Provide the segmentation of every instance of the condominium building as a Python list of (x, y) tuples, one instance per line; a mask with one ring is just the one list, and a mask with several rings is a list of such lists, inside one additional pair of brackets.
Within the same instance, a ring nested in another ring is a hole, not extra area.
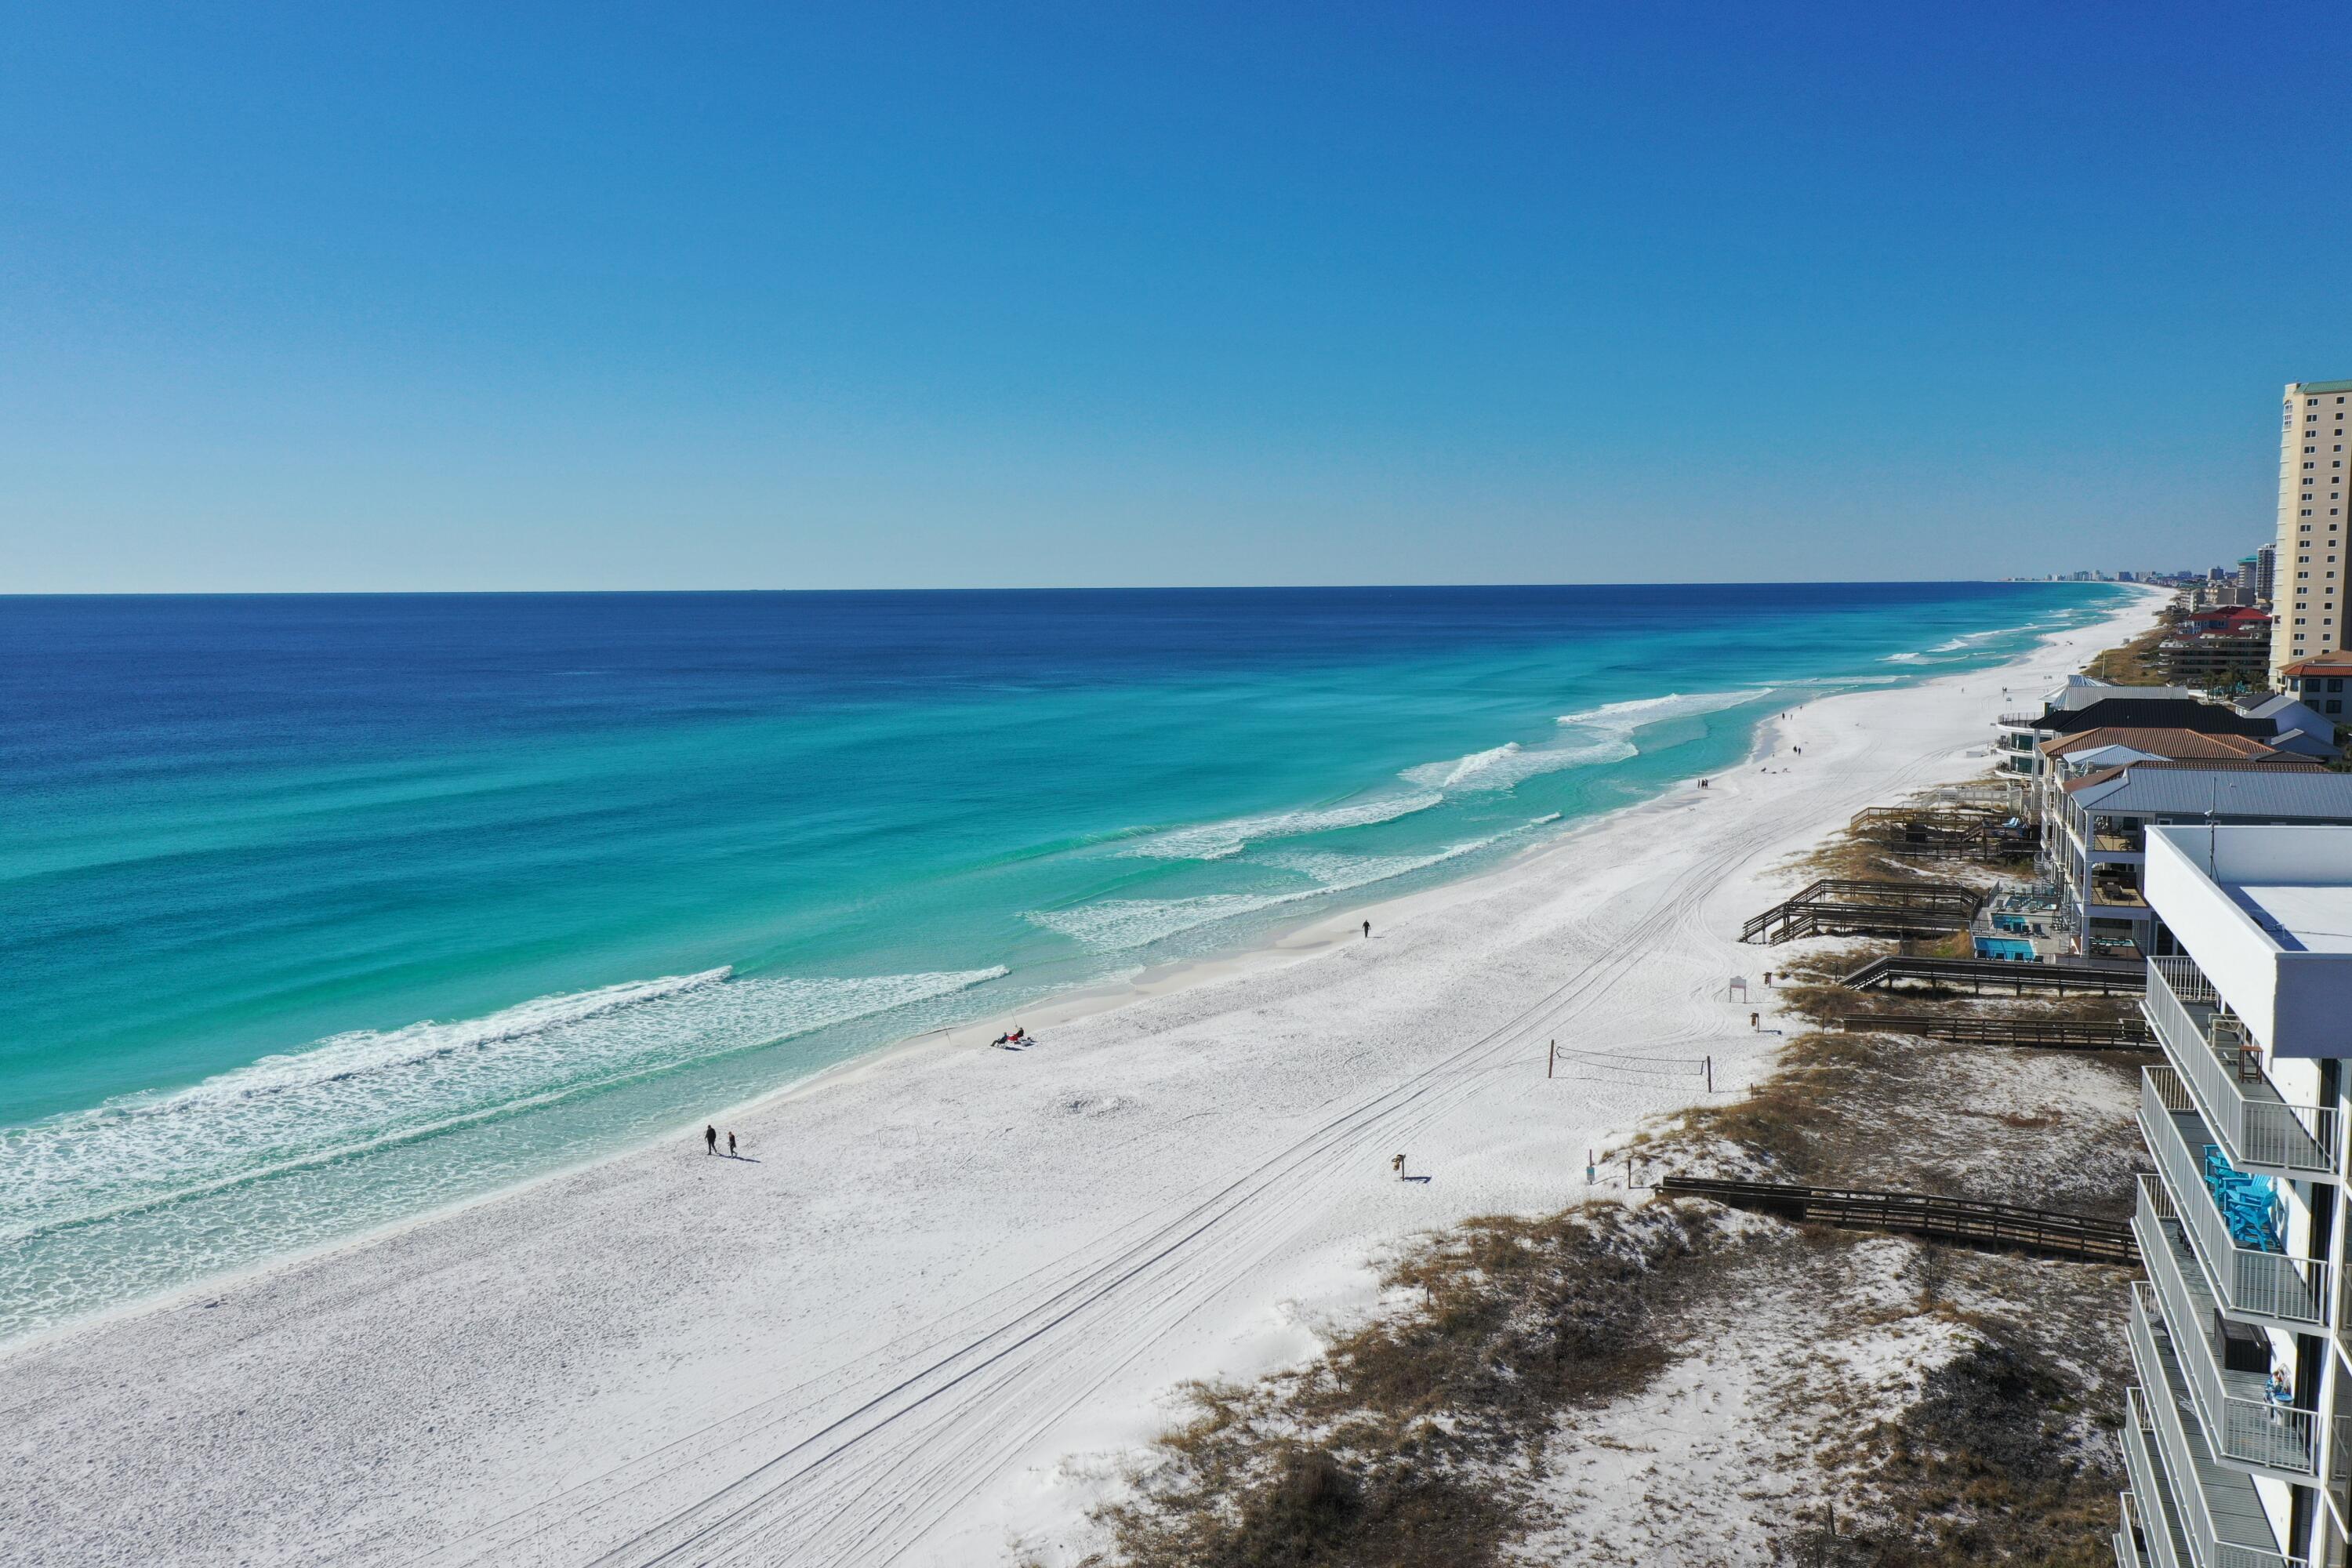
[(2102, 728), (2185, 728), (2203, 733), (2242, 734), (2267, 742), (2277, 731), (2276, 724), (2241, 714), (2227, 704), (2207, 701), (2202, 692), (2189, 687), (2122, 687), (2075, 675), (2043, 698), (2040, 708), (2001, 715), (1995, 722), (2000, 733), (1996, 748), (2000, 766), (2008, 773), (2032, 777), (2042, 771), (2042, 742)]
[(2346, 553), (2347, 426), (2352, 426), (2352, 380), (2288, 384), (2284, 392), (2273, 597), (2276, 610), (2269, 663), (2274, 690), (2285, 665), (2315, 655), (2352, 647), (2352, 626), (2347, 626)]
[(2168, 952), (2147, 963), (2147, 1020), (2164, 1047), (2164, 1065), (2140, 1071), (2140, 1131), (2156, 1171), (2142, 1176), (2133, 1228), (2147, 1279), (2130, 1289), (2131, 1386), (2124, 1396), (2124, 1519), (2114, 1546), (2123, 1568), (2336, 1568), (2352, 1560), (2352, 1329), (2345, 1288), (2345, 1122), (2352, 1112), (2352, 827), (2177, 826), (2147, 829), (2147, 893)]
[(2114, 1548), (2122, 1568), (2338, 1568), (2352, 1558), (2352, 1318), (2347, 1311), (2346, 1123), (2352, 1106), (2352, 826), (2154, 826), (2146, 832), (2145, 892), (2160, 925), (2143, 1007), (2163, 1049), (2163, 1065), (2143, 1068), (2138, 1121), (2154, 1171), (2139, 1176), (2134, 1230), (2146, 1279), (2131, 1287), (2126, 1330), (2135, 1384), (2126, 1391), (2121, 1437), (2128, 1484)]
[[(2162, 824), (2318, 823), (2352, 826), (2352, 774), (2329, 771), (2305, 759), (2258, 746), (2246, 761), (2154, 758), (2128, 760), (2130, 751), (2176, 749), (2158, 741), (2137, 748), (2127, 743), (2099, 746), (2079, 763), (2059, 763), (2058, 768), (2088, 768), (2064, 782), (2045, 786), (2053, 802), (2042, 814), (2044, 860), (2059, 900), (2058, 924), (2074, 937), (2078, 953), (2136, 959), (2151, 952), (2155, 916), (2144, 886), (2147, 841)], [(2099, 767), (2099, 752), (2112, 761)]]

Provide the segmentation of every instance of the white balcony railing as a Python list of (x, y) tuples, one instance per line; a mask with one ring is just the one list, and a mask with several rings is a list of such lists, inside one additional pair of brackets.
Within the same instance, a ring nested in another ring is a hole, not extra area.
[[(2177, 1520), (2170, 1510), (2167, 1485), (2160, 1478), (2152, 1440), (2154, 1436), (2140, 1388), (2126, 1388), (2126, 1417), (2122, 1435), (2126, 1470), (2132, 1486), (2129, 1495), (2135, 1501), (2147, 1550), (2145, 1561), (2158, 1568), (2196, 1568), (2187, 1559), (2186, 1543), (2179, 1533)], [(2127, 1513), (2125, 1519), (2125, 1536), (2128, 1537), (2133, 1521)], [(2158, 1398), (2165, 1397), (2159, 1384)]]
[[(2292, 1258), (2284, 1252), (2238, 1246), (2203, 1179), (2204, 1143), (2209, 1141), (2198, 1109), (2170, 1067), (2143, 1068), (2140, 1124), (2166, 1192), (2222, 1309), (2232, 1315), (2270, 1320), (2300, 1327), (2322, 1324), (2331, 1291), (2333, 1265), (2324, 1260)], [(2191, 1131), (2183, 1131), (2182, 1119), (2188, 1118)]]
[(2336, 1109), (2286, 1103), (2261, 1070), (2258, 1053), (2219, 1011), (2219, 998), (2191, 960), (2179, 956), (2150, 959), (2143, 1010), (2215, 1136), (2236, 1166), (2284, 1172), (2304, 1179), (2336, 1179), (2341, 1120)]
[[(2179, 1325), (2168, 1321), (2151, 1286), (2143, 1280), (2133, 1285), (2131, 1328), (2136, 1345), (2144, 1339), (2148, 1365), (2157, 1374), (2156, 1388), (2167, 1387), (2164, 1361), (2158, 1353), (2156, 1334), (2161, 1331), (2173, 1352), (2170, 1363), (2183, 1379), (2200, 1427), (2215, 1458), (2225, 1463), (2251, 1468), (2285, 1478), (2314, 1478), (2317, 1471), (2317, 1413), (2232, 1394), (2227, 1391), (2199, 1324)], [(2275, 1568), (2277, 1557), (2267, 1560)]]
[(2212, 1426), (2208, 1394), (2258, 1400), (2261, 1380), (2222, 1372), (2205, 1328), (2214, 1321), (2214, 1304), (2193, 1261), (2183, 1259), (2168, 1204), (2153, 1178), (2143, 1175), (2133, 1228), (2153, 1289), (2153, 1306), (2165, 1329), (2170, 1364), (2158, 1355), (2146, 1369), (2154, 1381), (2147, 1384), (2155, 1447), (2179, 1523), (2197, 1563), (2231, 1568), (2284, 1568), (2289, 1562), (2264, 1524), (2251, 1475), (2215, 1461), (2221, 1447)]

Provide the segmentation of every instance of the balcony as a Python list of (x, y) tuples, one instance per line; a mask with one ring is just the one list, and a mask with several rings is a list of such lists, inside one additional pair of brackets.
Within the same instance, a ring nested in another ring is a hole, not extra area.
[(2263, 1373), (2226, 1370), (2217, 1356), (2210, 1326), (2215, 1321), (2214, 1304), (2175, 1221), (2159, 1212), (2165, 1206), (2160, 1190), (2144, 1176), (2134, 1229), (2152, 1289), (2147, 1305), (2165, 1331), (2150, 1345), (2158, 1353), (2140, 1370), (2171, 1381), (2145, 1381), (2157, 1436), (2156, 1450), (2197, 1562), (2230, 1561), (2248, 1568), (2277, 1568), (2282, 1560), (2248, 1468), (2294, 1477), (2305, 1475), (2317, 1423), (2314, 1413), (2273, 1405), (2263, 1395)]
[(2235, 1317), (2273, 1321), (2303, 1330), (2324, 1323), (2333, 1266), (2322, 1260), (2290, 1258), (2272, 1237), (2268, 1246), (2240, 1246), (2204, 1178), (2205, 1150), (2216, 1145), (2175, 1070), (2168, 1067), (2144, 1068), (2139, 1120), (2144, 1139), (2156, 1162), (2164, 1194), (2193, 1249), (2197, 1263), (2225, 1311)]
[(2135, 1552), (2127, 1559), (2119, 1545), (2118, 1563), (2146, 1563), (2155, 1568), (2196, 1568), (2179, 1518), (2169, 1481), (2156, 1460), (2156, 1436), (2141, 1388), (2126, 1388), (2126, 1419), (2121, 1434), (2126, 1472), (2132, 1490), (2118, 1542), (2131, 1543), (2133, 1523), (2140, 1525), (2138, 1540), (2145, 1544), (2145, 1558)]
[(2143, 1010), (2210, 1131), (2234, 1165), (2309, 1180), (2336, 1181), (2340, 1121), (2336, 1109), (2285, 1103), (2260, 1068), (2260, 1057), (2236, 1019), (2221, 1012), (2218, 995), (2190, 958), (2168, 957), (2150, 960)]
[[(2221, 1374), (2208, 1354), (2200, 1353), (2196, 1325), (2176, 1331), (2153, 1287), (2144, 1281), (2134, 1283), (2129, 1331), (2135, 1364), (2158, 1424), (2158, 1452), (2170, 1458), (2168, 1437), (2179, 1436), (2189, 1467), (2174, 1490), (2185, 1530), (2197, 1522), (2190, 1494), (2200, 1492), (2207, 1477), (2194, 1471), (2195, 1448), (2184, 1447), (2192, 1435), (2203, 1433), (2213, 1479), (2234, 1468), (2248, 1484), (2242, 1495), (2251, 1500), (2254, 1495), (2246, 1472), (2256, 1470), (2279, 1480), (2307, 1485), (2316, 1475), (2316, 1413), (2232, 1392), (2252, 1374)], [(2274, 1548), (2257, 1548), (2272, 1553), (2259, 1561), (2275, 1568), (2279, 1559)], [(2220, 1522), (2225, 1516), (2215, 1513), (2205, 1504), (2206, 1522)], [(2265, 1521), (2262, 1540), (2270, 1541)]]
[(2113, 1549), (2118, 1568), (2146, 1568), (2146, 1563), (2138, 1552), (2137, 1544), (2139, 1530), (2136, 1516), (2132, 1492), (2126, 1491), (2118, 1494), (2118, 1514), (2119, 1527), (2113, 1538)]

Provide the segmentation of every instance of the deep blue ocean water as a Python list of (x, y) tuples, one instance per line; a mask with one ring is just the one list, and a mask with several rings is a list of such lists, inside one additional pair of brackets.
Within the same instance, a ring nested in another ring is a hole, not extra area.
[(1738, 760), (1760, 716), (1824, 690), (1985, 665), (2113, 607), (2116, 590), (2071, 584), (561, 595), (0, 598), (0, 1340), (236, 1266), (346, 1236), (646, 1139), (878, 1044), (971, 1018), (1006, 1018), (1046, 991), (1250, 941), (1271, 926), (1476, 868), (1580, 819)]

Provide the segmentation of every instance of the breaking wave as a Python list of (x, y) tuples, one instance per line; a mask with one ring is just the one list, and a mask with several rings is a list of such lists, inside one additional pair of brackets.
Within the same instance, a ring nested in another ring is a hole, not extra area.
[(1528, 747), (1513, 742), (1452, 760), (1423, 764), (1403, 770), (1401, 776), (1409, 782), (1443, 791), (1502, 791), (1539, 774), (1577, 767), (1627, 760), (1638, 754), (1638, 749), (1623, 736), (1609, 736), (1576, 744)]
[(0, 1242), (124, 1209), (142, 1207), (285, 1169), (318, 1163), (954, 994), (1006, 974), (1003, 968), (844, 979), (736, 978), (724, 968), (535, 999), (482, 1018), (335, 1035), (301, 1052), (269, 1057), (184, 1089), (121, 1097), (88, 1110), (0, 1132)]
[(1713, 713), (1759, 700), (1770, 694), (1770, 687), (1760, 687), (1722, 692), (1685, 694), (1679, 693), (1615, 702), (1559, 717), (1557, 721), (1560, 725), (1622, 733), (1672, 719)]
[(1253, 843), (1389, 822), (1443, 804), (1443, 795), (1424, 792), (1336, 806), (1258, 815), (1159, 833), (1118, 851), (1122, 856), (1152, 858), (1215, 860), (1234, 858)]
[(1163, 900), (1106, 900), (1061, 910), (1032, 911), (1024, 918), (1100, 953), (1141, 947), (1226, 920), (1360, 888), (1433, 867), (1486, 847), (1514, 835), (1499, 834), (1419, 855), (1371, 856), (1303, 850), (1267, 856), (1265, 864), (1310, 879), (1311, 886), (1277, 890), (1219, 893)]

